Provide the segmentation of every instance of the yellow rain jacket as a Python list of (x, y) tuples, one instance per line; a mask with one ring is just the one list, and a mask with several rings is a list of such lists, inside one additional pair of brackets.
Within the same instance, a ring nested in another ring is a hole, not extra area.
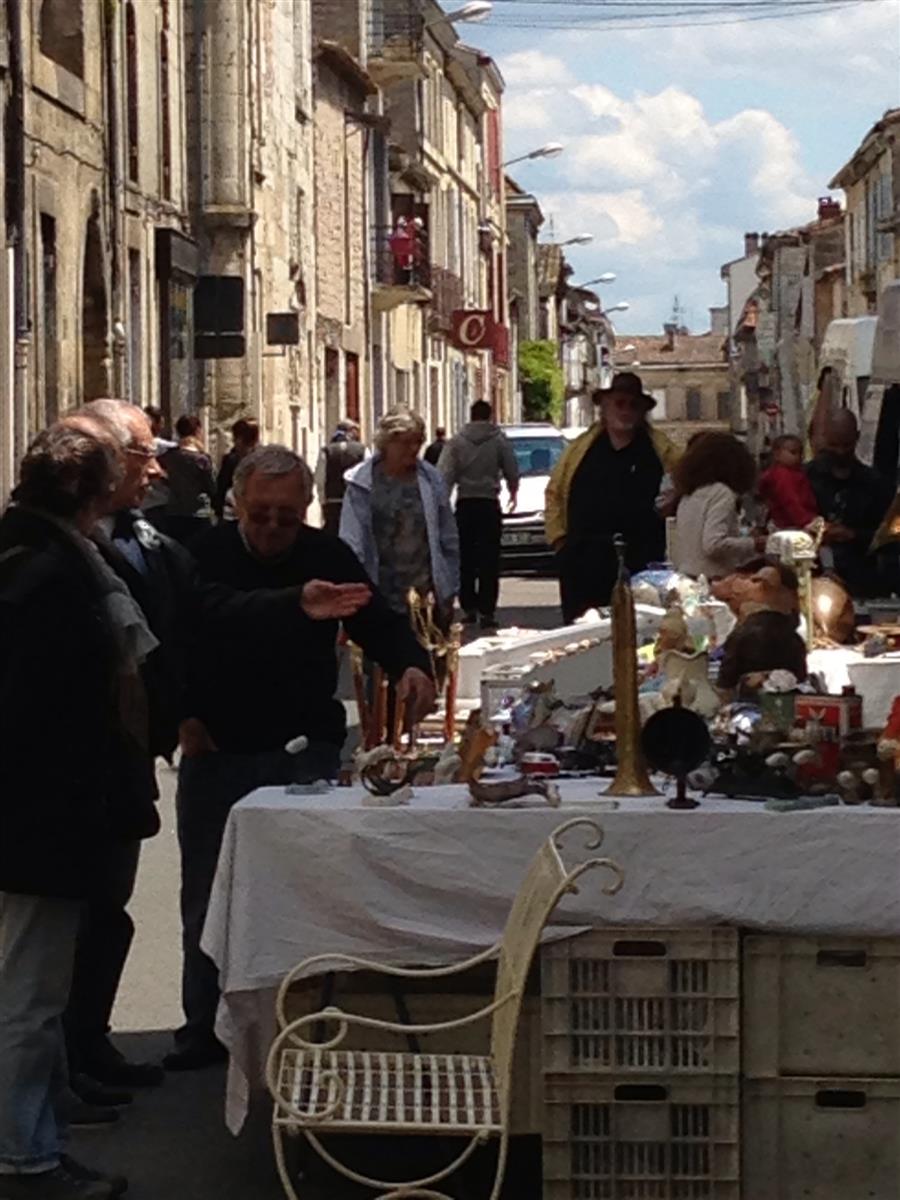
[[(551, 475), (545, 494), (545, 529), (548, 542), (553, 546), (567, 535), (568, 501), (573, 478), (585, 455), (603, 431), (602, 422), (597, 421), (569, 445), (557, 463)], [(669, 475), (681, 456), (681, 452), (663, 432), (647, 425), (654, 449), (662, 464), (665, 473)]]

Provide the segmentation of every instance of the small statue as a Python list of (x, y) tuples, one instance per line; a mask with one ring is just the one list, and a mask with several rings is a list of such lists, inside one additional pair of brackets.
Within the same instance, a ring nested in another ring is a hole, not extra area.
[[(768, 562), (753, 572), (737, 573), (713, 584), (713, 594), (728, 605), (737, 617), (738, 623), (725, 642), (718, 680), (720, 691), (753, 695), (761, 682), (770, 671), (781, 669), (789, 671), (801, 682), (807, 678), (806, 646), (798, 634), (799, 582), (793, 569), (782, 564)], [(743, 684), (747, 676), (755, 677), (753, 687)]]

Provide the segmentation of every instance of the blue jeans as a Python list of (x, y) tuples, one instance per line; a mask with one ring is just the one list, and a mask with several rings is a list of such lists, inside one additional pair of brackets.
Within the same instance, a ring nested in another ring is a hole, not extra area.
[(230, 810), (238, 801), (259, 787), (278, 786), (336, 778), (340, 765), (340, 748), (330, 743), (312, 743), (304, 753), (292, 756), (281, 750), (252, 754), (217, 751), (181, 759), (176, 800), (178, 836), (181, 855), (181, 906), (183, 954), (182, 1001), (186, 1022), (175, 1034), (180, 1047), (208, 1046), (213, 1042), (215, 1017), (219, 998), (217, 966), (199, 948), (223, 835)]
[(0, 893), (0, 1170), (1, 1174), (41, 1172), (58, 1165), (65, 1129), (55, 1110), (67, 1089), (67, 1069), (62, 1019), (69, 995), (82, 905), (78, 901)]

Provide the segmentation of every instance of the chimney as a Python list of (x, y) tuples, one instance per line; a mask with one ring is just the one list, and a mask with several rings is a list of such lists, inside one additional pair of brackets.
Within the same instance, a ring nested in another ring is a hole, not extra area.
[(760, 235), (755, 232), (751, 233), (745, 233), (744, 241), (745, 245), (745, 257), (751, 257), (759, 252)]
[(729, 311), (727, 306), (718, 306), (709, 308), (710, 318), (710, 332), (723, 336), (727, 335), (729, 326)]
[(677, 325), (673, 323), (666, 323), (663, 328), (666, 338), (665, 349), (669, 351), (674, 351), (676, 336), (678, 329)]
[(840, 203), (838, 200), (832, 197), (827, 196), (818, 198), (818, 218), (822, 220), (840, 217), (842, 211)]

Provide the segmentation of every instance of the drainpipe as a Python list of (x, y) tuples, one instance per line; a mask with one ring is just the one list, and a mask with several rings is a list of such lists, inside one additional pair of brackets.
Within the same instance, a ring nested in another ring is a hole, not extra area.
[(7, 116), (9, 136), (6, 143), (12, 160), (7, 166), (10, 202), (7, 214), (13, 246), (13, 300), (15, 344), (13, 390), (13, 457), (18, 462), (24, 454), (29, 438), (27, 414), (31, 329), (29, 313), (26, 244), (26, 230), (25, 111), (24, 49), (22, 25), (22, 0), (8, 0), (11, 97)]
[(117, 6), (105, 5), (103, 32), (107, 128), (106, 144), (110, 223), (110, 245), (112, 336), (113, 366), (112, 394), (118, 397), (131, 399), (126, 380), (127, 339), (118, 331), (124, 328), (122, 274), (122, 240), (123, 225), (121, 217), (122, 195), (120, 165), (119, 112), (117, 83), (121, 76), (121, 60), (117, 30)]

